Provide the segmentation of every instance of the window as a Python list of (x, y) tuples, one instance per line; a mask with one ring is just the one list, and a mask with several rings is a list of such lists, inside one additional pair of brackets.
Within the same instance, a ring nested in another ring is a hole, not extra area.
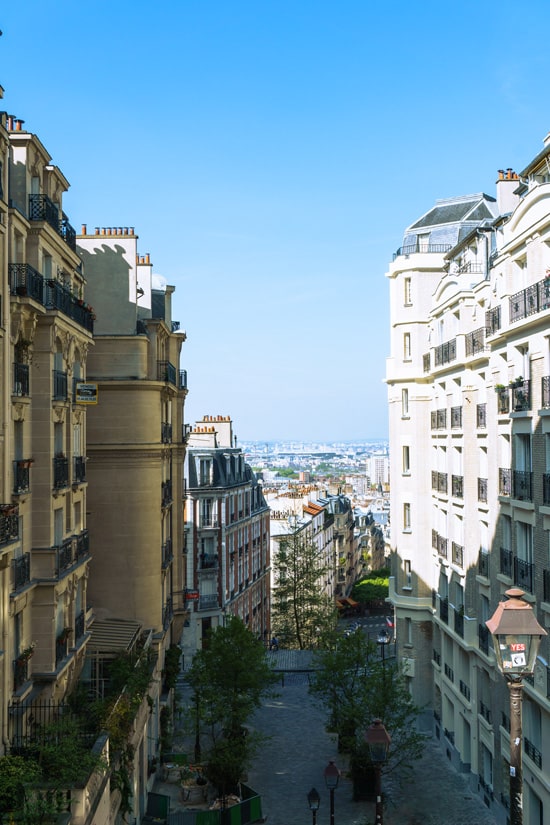
[(411, 507), (410, 503), (403, 503), (403, 530), (411, 530)]
[(408, 616), (405, 620), (405, 644), (412, 645), (412, 621)]
[(403, 356), (405, 361), (411, 360), (411, 336), (409, 332), (403, 334)]
[(199, 461), (199, 486), (209, 485), (211, 482), (211, 474), (212, 462), (210, 458), (201, 458)]
[(405, 387), (402, 391), (401, 399), (402, 403), (402, 417), (409, 417), (409, 391)]
[(404, 563), (405, 583), (405, 587), (411, 588), (412, 584), (412, 577), (411, 560), (405, 560)]
[(407, 276), (404, 280), (404, 305), (412, 305), (411, 288), (411, 278)]
[(403, 474), (410, 474), (410, 449), (408, 445), (403, 445), (402, 458), (403, 463), (402, 466), (402, 470)]

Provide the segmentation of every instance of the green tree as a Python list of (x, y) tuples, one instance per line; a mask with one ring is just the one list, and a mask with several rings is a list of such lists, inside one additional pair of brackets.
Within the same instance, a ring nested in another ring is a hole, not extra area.
[(324, 590), (324, 583), (330, 569), (316, 545), (305, 532), (295, 530), (279, 541), (277, 552), (273, 559), (273, 565), (275, 576), (275, 585), (272, 595), (272, 626), (284, 645), (291, 648), (312, 649), (323, 645), (325, 636), (333, 632), (337, 623), (337, 612), (335, 606)]
[(383, 600), (388, 596), (389, 590), (389, 571), (386, 567), (379, 570), (372, 571), (355, 584), (352, 591), (352, 597), (356, 600), (362, 603), (366, 603)]
[(196, 756), (202, 754), (201, 737), (208, 736), (206, 755), (208, 776), (222, 794), (228, 793), (237, 782), (239, 777), (249, 765), (259, 743), (257, 737), (246, 735), (245, 724), (271, 690), (276, 678), (268, 662), (263, 644), (258, 641), (238, 617), (228, 617), (226, 626), (216, 628), (209, 634), (206, 647), (195, 654), (187, 679), (193, 691), (193, 695), (189, 711), (194, 724), (196, 737), (195, 750)]
[(376, 719), (381, 719), (392, 739), (387, 764), (383, 767), (384, 772), (392, 772), (398, 767), (410, 767), (422, 752), (425, 735), (416, 730), (415, 724), (419, 709), (412, 700), (407, 685), (405, 675), (391, 659), (380, 660), (375, 644), (370, 641), (361, 630), (347, 636), (337, 635), (330, 647), (315, 654), (316, 669), (310, 688), (311, 695), (327, 710), (327, 725), (338, 732), (341, 747), (350, 753), (352, 773), (359, 776), (371, 765), (364, 737), (367, 727)]

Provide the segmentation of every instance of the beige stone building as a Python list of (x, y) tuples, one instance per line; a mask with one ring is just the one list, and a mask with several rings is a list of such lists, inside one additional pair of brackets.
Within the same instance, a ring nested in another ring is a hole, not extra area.
[[(550, 140), (519, 175), (509, 169), (498, 173), (495, 198), (479, 195), (441, 201), (408, 228), (388, 272), (391, 300), (391, 354), (387, 366), (390, 424), (392, 547), (390, 594), (396, 613), (398, 649), (415, 700), (426, 709), (422, 721), (501, 823), (509, 816), (510, 709), (505, 680), (496, 669), (492, 643), (485, 623), (509, 587), (520, 586), (543, 626), (550, 625), (549, 548), (550, 512), (550, 349), (548, 331), (550, 315)], [(550, 816), (548, 773), (550, 719), (549, 638), (542, 643), (533, 680), (524, 685), (523, 720), (523, 791), (526, 822), (547, 822)]]

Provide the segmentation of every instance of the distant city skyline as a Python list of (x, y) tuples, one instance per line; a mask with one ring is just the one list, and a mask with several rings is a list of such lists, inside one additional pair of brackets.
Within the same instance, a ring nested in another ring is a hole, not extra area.
[[(474, 2), (374, 5), (355, 0), (342, 3), (313, 2), (160, 3), (131, 2), (79, 5), (62, 0), (45, 9), (38, 0), (6, 4), (0, 19), (0, 84), (6, 89), (1, 107), (24, 121), (23, 128), (36, 134), (72, 185), (63, 203), (72, 226), (134, 226), (142, 255), (150, 253), (155, 273), (174, 286), (173, 315), (187, 333), (182, 362), (188, 373), (187, 422), (208, 414), (231, 415), (240, 439), (306, 439), (388, 437), (388, 411), (384, 377), (389, 348), (389, 288), (384, 276), (406, 226), (431, 208), (436, 199), (482, 191), (494, 196), (498, 168), (521, 168), (540, 147), (550, 126), (545, 105), (548, 56), (546, 49), (512, 49), (509, 33), (524, 31), (526, 18), (545, 20), (547, 6), (540, 0), (524, 5), (504, 0), (497, 10)], [(62, 61), (62, 94), (51, 95), (51, 71), (36, 71), (36, 57), (50, 47), (72, 61)], [(489, 89), (485, 104), (469, 116), (475, 87)], [(462, 70), (468, 60), (475, 65), (475, 80)]]

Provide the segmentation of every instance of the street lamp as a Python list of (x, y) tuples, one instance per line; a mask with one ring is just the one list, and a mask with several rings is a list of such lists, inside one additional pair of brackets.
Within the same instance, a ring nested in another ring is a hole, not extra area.
[(330, 825), (334, 825), (334, 792), (338, 785), (340, 774), (340, 772), (332, 759), (324, 771), (324, 777), (326, 786), (330, 793)]
[(312, 821), (313, 825), (316, 825), (316, 819), (317, 811), (320, 805), (320, 796), (316, 789), (313, 786), (307, 795), (308, 805), (312, 813)]
[(523, 677), (533, 674), (541, 638), (548, 634), (537, 620), (530, 604), (522, 599), (524, 592), (518, 588), (511, 588), (504, 594), (509, 598), (499, 603), (492, 617), (485, 623), (492, 636), (497, 665), (507, 681), (510, 695), (510, 825), (522, 825), (523, 820), (522, 801), (522, 703)]
[(380, 632), (378, 636), (378, 643), (380, 646), (383, 665), (385, 669), (385, 651), (386, 645), (390, 644), (391, 640), (386, 629), (384, 627)]
[(369, 750), (370, 759), (374, 765), (376, 778), (376, 808), (375, 825), (382, 825), (383, 821), (383, 812), (381, 782), (381, 769), (383, 764), (387, 761), (391, 737), (380, 719), (376, 719), (369, 727), (365, 734), (365, 740)]

